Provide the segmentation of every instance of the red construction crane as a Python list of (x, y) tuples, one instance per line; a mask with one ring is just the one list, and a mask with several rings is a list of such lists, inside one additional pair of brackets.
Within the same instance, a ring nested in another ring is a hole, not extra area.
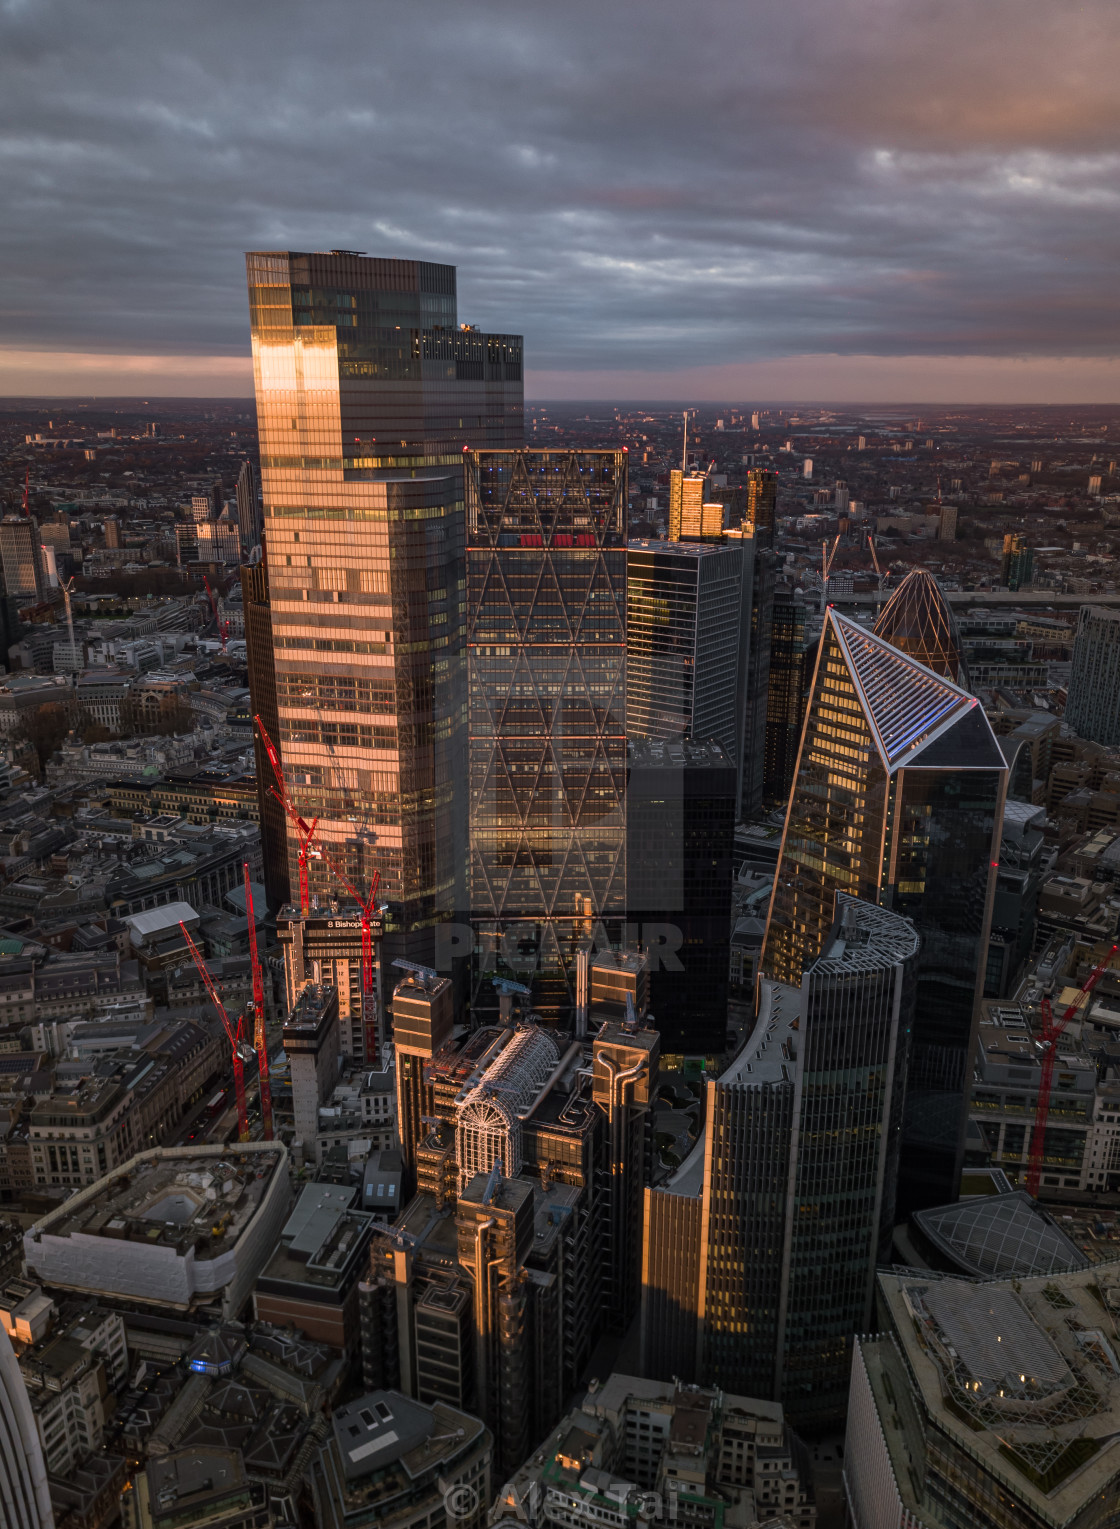
[(218, 636), (220, 640), (221, 650), (225, 653), (230, 627), (230, 623), (221, 619), (216, 597), (207, 579), (204, 575), (203, 581), (212, 611)]
[(235, 1031), (206, 966), (184, 923), (180, 921), (180, 927), (194, 962), (201, 976), (209, 996), (221, 1020), (231, 1047), (238, 1118), (238, 1139), (243, 1142), (249, 1140), (249, 1133), (243, 1063), (240, 1049), (242, 1042), (242, 1021), (240, 1017)]
[(254, 1023), (254, 1042), (258, 1063), (259, 1092), (264, 1140), (273, 1140), (273, 1127), (268, 1054), (265, 1024), (265, 1008), (264, 987), (258, 951), (249, 864), (244, 862), (244, 880), (253, 987)]
[(377, 912), (377, 899), (380, 881), (380, 872), (374, 868), (368, 899), (363, 899), (327, 853), (323, 851), (323, 858), (332, 873), (358, 905), (362, 936), (361, 988), (366, 1061), (375, 1064), (380, 1062), (380, 1040), (374, 972), (374, 953), (372, 921)]
[(300, 897), (301, 913), (306, 916), (309, 910), (307, 863), (318, 820), (314, 818), (309, 825), (296, 809), (291, 799), (284, 776), (279, 756), (258, 714), (254, 719), (267, 754), (278, 786), (270, 788), (270, 793), (283, 808), (296, 834), (299, 846), (298, 857)]
[(1041, 1000), (1042, 1032), (1036, 1043), (1042, 1048), (1041, 1070), (1035, 1119), (1032, 1134), (1026, 1188), (1031, 1195), (1037, 1197), (1044, 1154), (1045, 1134), (1047, 1125), (1058, 1042), (1066, 1027), (1098, 984), (1119, 947), (1115, 944), (1095, 967), (1083, 984), (1074, 1000), (1055, 1023), (1049, 998), (1044, 994)]

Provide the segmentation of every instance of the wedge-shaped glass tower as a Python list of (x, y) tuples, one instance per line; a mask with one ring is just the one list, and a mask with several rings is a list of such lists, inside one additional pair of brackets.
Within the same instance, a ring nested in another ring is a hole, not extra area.
[(551, 1018), (565, 1018), (575, 996), (575, 950), (590, 938), (597, 947), (620, 940), (626, 908), (625, 727), (627, 458), (623, 451), (520, 451), (477, 451), (466, 455), (467, 533), (467, 637), (469, 689), (470, 905), (478, 955), (477, 975), (534, 975), (534, 1005)]
[(964, 1103), (987, 946), (1007, 765), (981, 707), (967, 692), (830, 608), (826, 615), (785, 828), (763, 952), (763, 972), (772, 979), (799, 986), (805, 968), (817, 958), (832, 924), (838, 891), (873, 901), (912, 920), (921, 939), (900, 1190), (900, 1209), (907, 1210), (956, 1199), (965, 1120)]
[(923, 569), (914, 568), (894, 592), (878, 616), (874, 628), (875, 634), (937, 673), (968, 687), (969, 679), (956, 621), (943, 593), (932, 575)]

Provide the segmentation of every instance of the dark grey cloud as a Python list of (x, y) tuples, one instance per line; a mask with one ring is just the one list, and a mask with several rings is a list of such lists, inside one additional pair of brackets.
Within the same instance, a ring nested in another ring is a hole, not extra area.
[(0, 346), (123, 352), (238, 354), (248, 348), (243, 249), (350, 247), (457, 263), (463, 319), (525, 333), (536, 369), (644, 369), (712, 366), (796, 353), (1114, 356), (1120, 348), (1115, 286), (1120, 160), (1116, 0), (1087, 0), (1075, 8), (1044, 0), (595, 0), (316, 0), (0, 0)]

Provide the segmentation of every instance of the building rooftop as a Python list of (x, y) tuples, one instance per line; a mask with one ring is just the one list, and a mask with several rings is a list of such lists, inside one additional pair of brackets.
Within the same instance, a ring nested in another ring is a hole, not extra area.
[(34, 1263), (34, 1245), (44, 1234), (63, 1239), (77, 1234), (149, 1245), (173, 1246), (185, 1255), (190, 1250), (196, 1260), (220, 1256), (230, 1249), (255, 1215), (276, 1173), (286, 1168), (287, 1150), (275, 1143), (192, 1149), (158, 1149), (130, 1160), (124, 1166), (74, 1196), (32, 1226), (25, 1239), (29, 1260)]
[[(875, 1347), (881, 1371), (870, 1376), (882, 1417), (896, 1420), (884, 1433), (898, 1482), (907, 1483), (909, 1462), (922, 1456), (923, 1446), (908, 1432), (922, 1425), (895, 1399), (912, 1384), (891, 1368), (901, 1361), (917, 1386), (924, 1413), (997, 1479), (1010, 1482), (1017, 1497), (1035, 1511), (1040, 1523), (1059, 1525), (1071, 1522), (1102, 1494), (1113, 1492), (1120, 1477), (1120, 1367), (1116, 1318), (1120, 1310), (1120, 1265), (1114, 1263), (1064, 1274), (984, 1282), (881, 1272), (878, 1287), (901, 1352), (888, 1343)], [(887, 1391), (882, 1369), (895, 1374)]]
[(1087, 1267), (1090, 1261), (1027, 1192), (1018, 1190), (1009, 1194), (976, 1196), (954, 1204), (916, 1212), (913, 1218), (926, 1238), (963, 1272), (985, 1278), (1018, 1275), (1034, 1275)]

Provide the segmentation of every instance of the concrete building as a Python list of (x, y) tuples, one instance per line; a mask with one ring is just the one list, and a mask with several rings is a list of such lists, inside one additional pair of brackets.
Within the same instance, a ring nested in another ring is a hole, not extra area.
[(734, 1395), (712, 1388), (652, 1381), (614, 1372), (603, 1382), (594, 1381), (580, 1406), (568, 1413), (528, 1461), (500, 1488), (490, 1514), (491, 1526), (521, 1524), (531, 1529), (626, 1529), (655, 1520), (714, 1529), (773, 1523), (795, 1529), (812, 1529), (817, 1520), (808, 1450), (785, 1423), (779, 1404)]
[(338, 994), (334, 987), (308, 984), (299, 995), (285, 1022), (283, 1029), (283, 1045), (290, 1064), (296, 1139), (311, 1152), (319, 1129), (319, 1109), (329, 1101), (339, 1075), (340, 1042), (338, 1018)]
[(374, 1217), (361, 1209), (358, 1189), (319, 1182), (305, 1186), (279, 1236), (278, 1244), (256, 1281), (253, 1294), (255, 1317), (279, 1327), (295, 1327), (312, 1339), (350, 1354), (359, 1338), (358, 1280), (367, 1272)]
[(279, 1142), (186, 1149), (158, 1149), (138, 1154), (34, 1224), (24, 1235), (24, 1255), (29, 1275), (49, 1290), (84, 1294), (128, 1308), (211, 1314), (224, 1321), (239, 1314), (286, 1221), (290, 1197), (287, 1149)]
[(342, 1055), (373, 1067), (379, 1065), (385, 1030), (382, 978), (380, 918), (372, 919), (374, 988), (367, 999), (362, 990), (363, 935), (361, 921), (353, 905), (341, 907), (334, 900), (322, 899), (304, 915), (298, 907), (286, 902), (277, 916), (277, 936), (284, 954), (287, 1008), (293, 1010), (306, 983), (333, 986), (338, 998), (339, 1047)]
[(265, 1486), (248, 1478), (240, 1449), (209, 1446), (164, 1452), (137, 1472), (130, 1489), (121, 1496), (123, 1529), (180, 1529), (184, 1524), (197, 1529), (271, 1529), (275, 1522)]
[(389, 1524), (394, 1529), (432, 1529), (453, 1522), (457, 1529), (482, 1529), (491, 1495), (492, 1436), (480, 1420), (440, 1401), (428, 1406), (396, 1391), (380, 1389), (334, 1411), (331, 1438), (318, 1455), (313, 1471), (314, 1516), (317, 1529), (376, 1529)]
[(844, 1481), (852, 1529), (1060, 1529), (1073, 1524), (1104, 1527), (1115, 1522), (1120, 1494), (1120, 1378), (1113, 1349), (1113, 1312), (1120, 1308), (1116, 1264), (1076, 1272), (981, 1282), (881, 1273), (878, 1279), (882, 1335), (856, 1339), (844, 1456)]
[[(638, 1297), (641, 1207), (651, 1147), (650, 1116), (658, 1068), (658, 1035), (648, 1024), (616, 1018), (618, 982), (604, 1001), (594, 966), (585, 974), (589, 989), (588, 1027), (597, 1037), (571, 1040), (532, 1017), (515, 1020), (506, 994), (507, 1018), (447, 1044), (422, 1065), (423, 1111), (413, 1115), (424, 1134), (410, 1149), (418, 1191), (395, 1222), (374, 1235), (368, 1283), (361, 1288), (364, 1383), (398, 1388), (425, 1402), (440, 1401), (479, 1414), (494, 1435), (496, 1461), (503, 1472), (515, 1468), (556, 1420), (604, 1331), (625, 1329)], [(643, 1006), (645, 988), (627, 968), (622, 982)]]
[(1065, 716), (1066, 721), (1082, 738), (1111, 746), (1120, 745), (1120, 610), (1088, 605), (1081, 608), (1078, 618)]

